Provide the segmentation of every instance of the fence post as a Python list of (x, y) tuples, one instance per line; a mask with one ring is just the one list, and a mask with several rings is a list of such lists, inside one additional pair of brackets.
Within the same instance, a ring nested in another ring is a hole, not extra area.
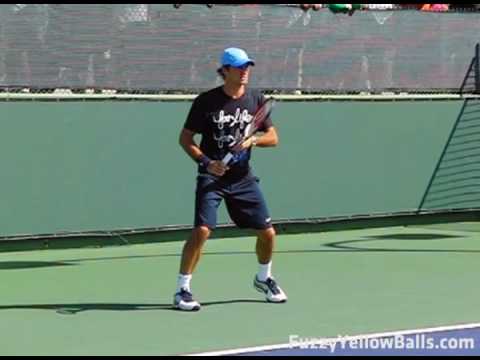
[(475, 47), (475, 91), (476, 93), (480, 93), (480, 50), (480, 45), (478, 42)]

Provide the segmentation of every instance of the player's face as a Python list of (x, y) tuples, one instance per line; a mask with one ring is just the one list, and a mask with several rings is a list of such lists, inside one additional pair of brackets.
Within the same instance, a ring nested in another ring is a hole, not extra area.
[(247, 64), (242, 67), (231, 67), (227, 70), (226, 75), (226, 81), (236, 85), (247, 85), (249, 80), (250, 68), (250, 66), (251, 65)]

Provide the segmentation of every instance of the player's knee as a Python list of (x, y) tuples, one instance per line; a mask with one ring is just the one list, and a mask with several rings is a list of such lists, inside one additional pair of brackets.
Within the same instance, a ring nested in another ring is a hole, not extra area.
[(186, 245), (184, 245), (188, 248), (193, 249), (201, 249), (208, 238), (210, 234), (210, 230), (206, 227), (201, 226), (193, 229), (191, 235), (187, 241)]
[(261, 230), (257, 233), (261, 240), (266, 241), (273, 241), (276, 235), (275, 229), (273, 227), (269, 227), (269, 228), (262, 230)]
[(193, 238), (197, 239), (197, 241), (202, 242), (202, 243), (208, 239), (211, 233), (211, 230), (206, 226), (200, 225), (202, 226), (197, 226), (193, 231)]

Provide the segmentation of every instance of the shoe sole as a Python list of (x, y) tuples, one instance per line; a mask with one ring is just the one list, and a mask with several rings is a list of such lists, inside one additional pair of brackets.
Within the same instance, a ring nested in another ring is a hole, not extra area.
[(200, 310), (201, 308), (200, 306), (196, 306), (190, 309), (188, 309), (180, 307), (180, 305), (176, 304), (173, 305), (174, 309), (181, 311), (188, 312), (195, 312)]

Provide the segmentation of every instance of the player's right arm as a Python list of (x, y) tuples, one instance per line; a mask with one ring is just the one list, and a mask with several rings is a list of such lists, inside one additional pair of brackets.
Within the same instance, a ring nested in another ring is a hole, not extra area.
[(195, 133), (189, 129), (183, 128), (180, 134), (179, 141), (179, 143), (184, 150), (194, 161), (198, 162), (200, 158), (203, 154), (199, 147), (196, 143), (194, 139)]
[(217, 176), (223, 176), (225, 172), (230, 168), (224, 165), (222, 161), (212, 160), (207, 157), (201, 150), (194, 138), (195, 132), (185, 128), (183, 128), (180, 134), (179, 141), (180, 145), (189, 156), (196, 162), (200, 164), (206, 168), (207, 172)]

